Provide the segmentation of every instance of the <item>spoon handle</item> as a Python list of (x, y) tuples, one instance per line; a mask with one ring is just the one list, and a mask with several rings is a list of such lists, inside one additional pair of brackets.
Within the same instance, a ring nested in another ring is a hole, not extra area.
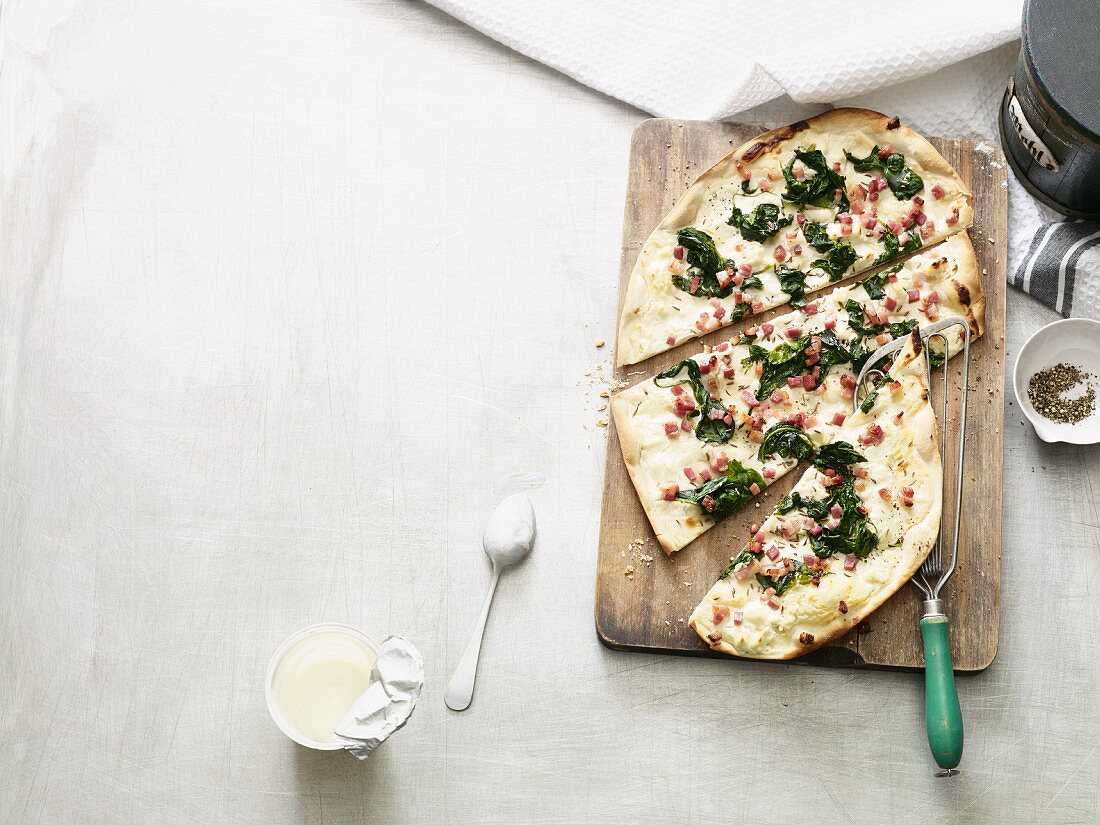
[(500, 574), (500, 567), (494, 563), (491, 583), (482, 610), (473, 634), (461, 658), (449, 683), (445, 695), (445, 703), (451, 710), (460, 711), (467, 709), (471, 703), (477, 666), (484, 629)]

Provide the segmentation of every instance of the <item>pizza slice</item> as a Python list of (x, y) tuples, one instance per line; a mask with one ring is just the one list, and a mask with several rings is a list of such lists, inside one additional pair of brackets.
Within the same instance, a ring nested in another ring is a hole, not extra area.
[[(950, 317), (965, 318), (974, 337), (981, 335), (984, 303), (976, 260), (967, 236), (958, 235), (892, 267), (828, 294), (770, 322), (751, 327), (729, 341), (676, 364), (652, 378), (613, 395), (611, 401), (613, 418), (627, 469), (658, 540), (666, 553), (673, 553), (739, 509), (805, 457), (797, 448), (800, 436), (787, 448), (793, 427), (815, 444), (827, 444), (849, 417), (855, 375), (876, 348), (924, 323)], [(961, 332), (947, 353), (932, 352), (934, 363), (959, 351)]]
[(763, 134), (719, 161), (692, 185), (646, 241), (630, 275), (618, 329), (617, 364), (632, 364), (716, 329), (783, 304), (801, 305), (809, 294), (839, 280), (857, 275), (966, 229), (972, 222), (972, 195), (944, 158), (921, 136), (885, 115), (862, 109), (839, 109)]
[(729, 565), (690, 617), (690, 625), (715, 651), (758, 659), (789, 659), (813, 650), (849, 630), (883, 603), (913, 575), (936, 542), (941, 512), (942, 474), (934, 413), (929, 400), (924, 354), (919, 331), (913, 331), (890, 371), (891, 391), (875, 399), (868, 410), (856, 412), (825, 446), (812, 445), (812, 465)]

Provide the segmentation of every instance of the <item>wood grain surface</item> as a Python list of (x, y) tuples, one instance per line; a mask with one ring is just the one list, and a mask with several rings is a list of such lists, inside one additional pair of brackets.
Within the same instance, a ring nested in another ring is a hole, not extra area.
[[(992, 663), (998, 648), (1000, 586), (1005, 298), (1004, 294), (1007, 236), (1007, 183), (1003, 155), (996, 149), (958, 138), (930, 138), (974, 193), (975, 221), (970, 233), (982, 272), (986, 301), (986, 334), (971, 346), (964, 483), (958, 569), (942, 591), (951, 621), (951, 651), (956, 671), (981, 671)], [(801, 466), (770, 487), (765, 494), (670, 558), (660, 550), (629, 478), (612, 421), (608, 444), (596, 583), (596, 630), (601, 641), (612, 648), (717, 657), (686, 624), (689, 615), (733, 553), (744, 543), (750, 522), (759, 521), (803, 474)], [(739, 124), (654, 119), (641, 122), (633, 134), (624, 224), (620, 280), (620, 309), (629, 274), (643, 242), (691, 181), (720, 158), (761, 131), (757, 126)], [(924, 662), (918, 626), (921, 596), (915, 587), (906, 586), (852, 633), (796, 662), (822, 665), (918, 669)], [(947, 387), (945, 528), (953, 523), (955, 449), (960, 421), (963, 358), (957, 357), (949, 364)], [(615, 378), (631, 385), (698, 350), (701, 343), (716, 343), (730, 337), (736, 324), (643, 362), (616, 370)], [(943, 401), (939, 374), (933, 376), (933, 397)], [(751, 323), (790, 311), (782, 306), (762, 316), (754, 316)]]

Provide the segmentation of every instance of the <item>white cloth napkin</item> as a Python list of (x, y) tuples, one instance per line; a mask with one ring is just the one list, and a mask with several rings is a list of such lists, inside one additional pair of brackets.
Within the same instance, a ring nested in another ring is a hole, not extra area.
[[(775, 1), (765, 6), (706, 0), (676, 4), (637, 3), (630, 0), (547, 0), (538, 4), (505, 0), (427, 0), (434, 5), (514, 49), (555, 68), (589, 86), (659, 116), (707, 119), (732, 118), (776, 126), (835, 105), (861, 106), (900, 115), (905, 123), (926, 134), (964, 136), (996, 143), (998, 107), (1017, 54), (1023, 0), (921, 0), (919, 6), (857, 0)], [(1061, 272), (1062, 258), (1041, 257), (1026, 280), (1022, 274), (1051, 223), (1063, 218), (1031, 198), (1010, 173), (1008, 281), (1062, 313), (1100, 318), (1100, 247), (1090, 240), (1072, 249), (1069, 278)], [(1059, 237), (1071, 237), (1077, 229), (1058, 229)]]
[(561, 71), (584, 84), (659, 116), (720, 120), (785, 94), (799, 103), (828, 103), (924, 75), (1017, 38), (1023, 0), (922, 0), (917, 4), (838, 0), (775, 0), (766, 4), (709, 0), (679, 3), (650, 3), (633, 0), (516, 2), (512, 0), (429, 0), (432, 4), (516, 50)]

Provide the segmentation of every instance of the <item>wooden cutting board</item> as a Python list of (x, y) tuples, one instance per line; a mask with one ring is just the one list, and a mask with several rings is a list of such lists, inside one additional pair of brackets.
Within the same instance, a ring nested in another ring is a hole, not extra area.
[[(930, 138), (932, 142), (974, 192), (975, 221), (970, 233), (982, 272), (986, 303), (986, 334), (971, 346), (963, 507), (958, 569), (943, 590), (951, 625), (951, 653), (956, 671), (981, 671), (993, 661), (998, 647), (1000, 579), (1005, 300), (1004, 296), (1007, 238), (1007, 185), (1004, 155), (994, 145), (955, 138)], [(750, 522), (759, 521), (794, 484), (805, 469), (800, 466), (759, 496), (760, 508), (749, 505), (670, 558), (661, 552), (628, 476), (612, 420), (609, 431), (596, 584), (595, 618), (598, 637), (609, 648), (717, 657), (687, 625), (688, 617), (730, 558), (744, 545)], [(642, 244), (689, 184), (718, 159), (762, 131), (756, 125), (652, 119), (638, 125), (632, 139), (620, 276), (620, 309), (630, 271)], [(919, 629), (921, 595), (908, 584), (851, 634), (795, 662), (823, 665), (892, 668), (920, 668), (924, 664)], [(715, 344), (733, 335), (736, 325), (630, 367), (616, 369), (614, 378), (632, 385), (699, 350), (701, 343)], [(947, 365), (951, 413), (947, 416), (948, 444), (955, 442), (960, 424), (961, 355)], [(944, 525), (950, 525), (954, 517), (954, 492), (947, 489), (944, 502)], [(944, 475), (953, 476), (955, 450), (948, 450)], [(790, 311), (782, 306), (741, 326)]]

